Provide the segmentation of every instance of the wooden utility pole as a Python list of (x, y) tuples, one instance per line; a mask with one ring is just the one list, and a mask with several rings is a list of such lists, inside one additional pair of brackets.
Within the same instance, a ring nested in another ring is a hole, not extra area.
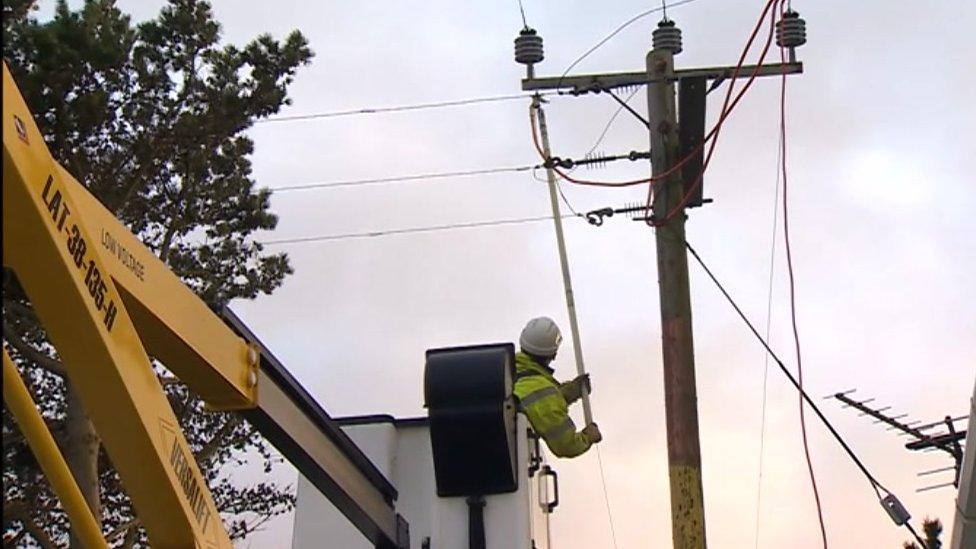
[[(688, 267), (685, 243), (685, 215), (682, 207), (671, 219), (656, 229), (656, 240), (662, 339), (666, 420), (672, 518), (673, 548), (678, 549), (702, 549), (706, 546), (701, 471), (701, 465)], [(675, 106), (673, 55), (668, 50), (654, 49), (647, 56), (650, 145), (653, 176), (663, 174), (678, 160), (679, 140)], [(685, 192), (680, 169), (655, 185), (653, 208), (654, 219), (662, 222), (681, 202)]]
[[(729, 78), (783, 76), (803, 72), (803, 64), (796, 61), (793, 49), (806, 41), (805, 24), (795, 12), (788, 12), (777, 24), (777, 45), (789, 49), (789, 61), (785, 63), (709, 67), (674, 70), (673, 54), (681, 51), (680, 31), (665, 17), (652, 35), (655, 48), (647, 55), (645, 71), (536, 77), (533, 65), (543, 60), (542, 39), (534, 30), (525, 29), (516, 40), (516, 61), (528, 66), (526, 78), (521, 81), (523, 91), (568, 90), (571, 95), (605, 92), (632, 86), (647, 85), (652, 173), (660, 177), (679, 161), (679, 154), (692, 155), (684, 167), (655, 184), (653, 217), (660, 224), (656, 229), (656, 240), (661, 316), (666, 419), (672, 515), (673, 545), (674, 549), (702, 549), (706, 547), (700, 448), (689, 285), (685, 235), (685, 207), (679, 207), (688, 191), (681, 173), (696, 177), (703, 171), (701, 156), (706, 88), (710, 81), (713, 88)], [(681, 132), (675, 110), (675, 81), (682, 84)], [(692, 193), (687, 208), (703, 204), (700, 193)], [(549, 159), (550, 153), (546, 143), (544, 154)]]

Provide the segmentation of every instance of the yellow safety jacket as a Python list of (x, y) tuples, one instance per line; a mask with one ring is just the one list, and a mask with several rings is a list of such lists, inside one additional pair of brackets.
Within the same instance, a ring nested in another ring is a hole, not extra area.
[(568, 413), (568, 395), (578, 396), (569, 383), (561, 385), (555, 379), (552, 374), (527, 355), (521, 352), (516, 354), (516, 378), (514, 392), (519, 401), (520, 410), (526, 414), (533, 428), (545, 441), (550, 450), (558, 457), (575, 457), (587, 451), (593, 443), (582, 433), (576, 432), (576, 427)]

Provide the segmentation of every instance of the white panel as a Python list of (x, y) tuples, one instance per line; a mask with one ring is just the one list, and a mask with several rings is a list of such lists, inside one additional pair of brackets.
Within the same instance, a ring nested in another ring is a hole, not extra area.
[[(433, 464), (428, 426), (407, 424), (398, 426), (397, 452), (394, 467), (394, 483), (400, 495), (397, 504), (397, 511), (403, 515), (410, 525), (411, 548), (421, 548), (424, 537), (432, 537), (432, 510), (436, 497)], [(441, 547), (436, 544), (430, 547)]]
[[(429, 429), (426, 424), (409, 422), (393, 424), (383, 423), (350, 426), (342, 428), (389, 479), (400, 493), (395, 508), (410, 524), (411, 548), (419, 549), (429, 536), (431, 549), (462, 549), (468, 547), (468, 508), (465, 498), (439, 498), (436, 493)], [(538, 491), (546, 487), (539, 484), (540, 476), (528, 477), (528, 459), (529, 445), (526, 418), (519, 414), (517, 425), (519, 488), (515, 493), (486, 496), (485, 525), (488, 549), (531, 549), (532, 527), (536, 528), (536, 546), (540, 549), (548, 548), (546, 531), (548, 515), (543, 515), (538, 503)], [(371, 545), (311, 483), (299, 476), (297, 506), (294, 522), (293, 549), (317, 549), (323, 547), (340, 547), (344, 549), (370, 549)]]
[[(310, 481), (299, 475), (297, 491), (297, 501), (294, 523), (292, 549), (320, 549), (324, 547), (340, 547), (346, 549), (372, 549), (372, 545), (366, 539)], [(351, 426), (342, 428), (388, 479), (396, 486), (395, 479), (391, 478), (396, 439), (396, 430), (391, 423), (375, 423), (377, 424)]]

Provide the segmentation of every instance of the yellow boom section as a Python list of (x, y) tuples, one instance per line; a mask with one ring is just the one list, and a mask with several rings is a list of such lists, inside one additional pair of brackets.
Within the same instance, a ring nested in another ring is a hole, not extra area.
[(96, 521), (42, 417), (36, 407), (24, 382), (4, 348), (3, 353), (3, 388), (4, 402), (14, 417), (46, 477), (61, 501), (62, 505), (69, 517), (72, 531), (86, 549), (107, 549), (108, 545), (102, 536)]
[(148, 353), (158, 359), (214, 409), (233, 410), (254, 408), (256, 399), (257, 361), (253, 351), (249, 362), (247, 343), (239, 337), (162, 262), (148, 249), (106, 208), (64, 169), (58, 166), (65, 189), (74, 201), (78, 217), (84, 221), (94, 240), (90, 243), (106, 258), (105, 267), (119, 290), (124, 304)]
[[(124, 299), (112, 275), (116, 271), (90, 224), (78, 184), (66, 179), (48, 150), (8, 69), (3, 66), (3, 263), (13, 269), (65, 365), (72, 385), (76, 388), (155, 548), (232, 548), (212, 498), (151, 365)], [(246, 353), (236, 361), (246, 361)]]

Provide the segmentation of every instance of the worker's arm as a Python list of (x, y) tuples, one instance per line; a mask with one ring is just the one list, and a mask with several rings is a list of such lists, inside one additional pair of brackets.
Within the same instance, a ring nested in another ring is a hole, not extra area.
[(592, 443), (583, 432), (575, 432), (575, 425), (572, 431), (568, 431), (565, 435), (554, 437), (548, 437), (544, 438), (549, 449), (555, 456), (563, 458), (570, 458), (575, 457), (584, 453), (591, 447)]
[(560, 395), (553, 395), (553, 400), (534, 407), (529, 407), (527, 411), (530, 421), (537, 432), (541, 435), (552, 453), (558, 457), (568, 458), (577, 456), (587, 451), (593, 443), (584, 433), (576, 431), (576, 427), (568, 413), (568, 406)]
[[(577, 432), (576, 427), (568, 413), (568, 404), (564, 392), (564, 384), (556, 384), (551, 377), (531, 376), (518, 381), (514, 390), (519, 399), (521, 408), (528, 418), (533, 428), (545, 441), (551, 452), (558, 457), (574, 457), (586, 452), (594, 442), (599, 442), (599, 438), (594, 439), (591, 435), (583, 432)], [(582, 377), (572, 382), (582, 386)]]

